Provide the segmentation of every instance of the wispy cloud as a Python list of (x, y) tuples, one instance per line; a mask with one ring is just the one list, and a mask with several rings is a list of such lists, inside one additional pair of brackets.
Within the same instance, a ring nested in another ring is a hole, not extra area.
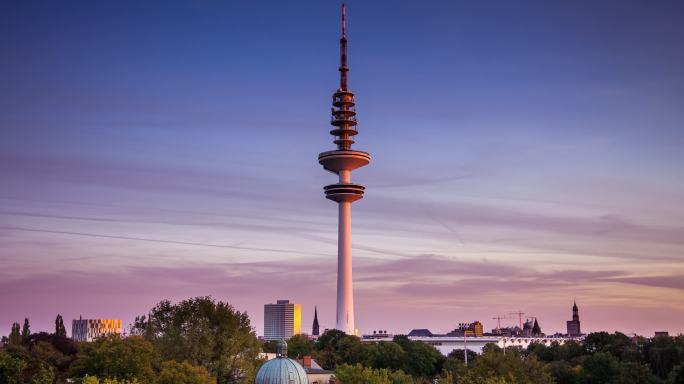
[[(315, 304), (327, 311), (334, 309), (335, 258), (296, 258), (280, 261), (255, 262), (195, 263), (171, 266), (125, 267), (110, 271), (56, 270), (52, 273), (43, 272), (25, 277), (0, 281), (0, 300), (7, 304), (8, 311), (3, 312), (0, 322), (11, 323), (10, 314), (29, 311), (39, 324), (47, 324), (55, 308), (51, 303), (56, 300), (69, 307), (61, 309), (74, 316), (82, 309), (82, 302), (104, 297), (109, 301), (133, 300), (134, 305), (106, 311), (130, 321), (135, 314), (143, 313), (155, 302), (163, 298), (179, 300), (192, 295), (209, 295), (232, 302), (238, 309), (249, 311), (256, 328), (261, 329), (261, 305), (285, 296), (311, 307)], [(527, 266), (490, 262), (468, 262), (431, 255), (418, 257), (396, 260), (357, 258), (355, 265), (357, 312), (367, 322), (379, 311), (393, 311), (403, 313), (407, 302), (413, 309), (442, 307), (445, 312), (471, 307), (475, 313), (512, 310), (516, 303), (510, 302), (513, 297), (545, 296), (545, 301), (524, 305), (528, 308), (535, 308), (535, 315), (547, 322), (547, 327), (561, 329), (560, 325), (552, 326), (554, 319), (562, 319), (566, 314), (558, 309), (568, 302), (559, 302), (545, 309), (539, 304), (548, 303), (549, 298), (565, 298), (580, 296), (586, 307), (591, 307), (589, 298), (616, 284), (682, 289), (680, 275), (660, 276), (661, 284), (648, 276), (634, 277), (630, 271), (612, 270), (565, 270), (541, 272)], [(391, 323), (404, 330), (417, 326), (421, 319), (412, 314)], [(34, 303), (30, 306), (13, 298), (20, 294)], [(105, 310), (106, 306), (97, 305), (89, 311)], [(638, 298), (633, 305), (638, 305), (644, 299)]]

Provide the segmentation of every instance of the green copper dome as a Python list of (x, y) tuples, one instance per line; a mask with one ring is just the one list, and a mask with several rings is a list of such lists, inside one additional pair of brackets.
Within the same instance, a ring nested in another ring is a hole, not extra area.
[(256, 377), (255, 384), (309, 384), (306, 373), (301, 365), (292, 359), (287, 358), (287, 344), (282, 340), (278, 343), (277, 350), (277, 357), (264, 363), (259, 370)]
[(268, 361), (262, 365), (257, 374), (255, 384), (309, 384), (306, 373), (301, 365), (294, 360), (284, 357), (279, 357)]

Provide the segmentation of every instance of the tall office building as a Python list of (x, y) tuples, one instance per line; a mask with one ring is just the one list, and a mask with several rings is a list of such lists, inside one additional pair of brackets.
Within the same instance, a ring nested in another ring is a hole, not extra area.
[(301, 304), (290, 303), (289, 300), (277, 300), (276, 304), (264, 304), (264, 340), (286, 340), (293, 336), (301, 333)]
[(331, 123), (333, 128), (330, 132), (335, 138), (336, 149), (319, 154), (319, 163), (327, 170), (338, 176), (338, 182), (324, 187), (326, 198), (338, 203), (338, 245), (337, 300), (336, 328), (350, 335), (355, 334), (352, 270), (351, 213), (351, 204), (363, 197), (365, 187), (351, 181), (351, 172), (356, 169), (368, 165), (371, 158), (369, 153), (351, 149), (357, 130), (354, 93), (348, 89), (348, 79), (346, 23), (345, 6), (343, 2), (342, 7), (342, 30), (340, 42), (340, 85), (333, 95)]
[(573, 315), (571, 321), (567, 321), (567, 334), (572, 337), (581, 335), (580, 321), (578, 311), (578, 307), (575, 301), (572, 308)]
[(118, 319), (84, 319), (80, 318), (72, 320), (72, 338), (74, 341), (89, 342), (103, 336), (114, 334), (122, 334), (122, 320)]

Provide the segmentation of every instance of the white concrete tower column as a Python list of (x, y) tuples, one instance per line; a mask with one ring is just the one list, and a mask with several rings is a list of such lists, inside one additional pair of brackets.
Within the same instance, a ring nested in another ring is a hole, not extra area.
[(348, 334), (354, 334), (355, 330), (354, 317), (353, 285), (352, 281), (352, 253), (351, 230), (351, 202), (339, 202), (339, 209), (338, 248), (338, 267), (337, 290), (337, 311), (336, 328), (343, 331)]

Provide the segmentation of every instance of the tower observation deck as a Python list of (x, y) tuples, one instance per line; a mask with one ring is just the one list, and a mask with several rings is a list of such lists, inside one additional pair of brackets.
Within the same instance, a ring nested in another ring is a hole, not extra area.
[(340, 42), (340, 86), (334, 93), (332, 97), (331, 135), (335, 137), (333, 142), (338, 146), (335, 150), (319, 153), (319, 162), (326, 170), (338, 175), (339, 179), (338, 183), (325, 186), (324, 191), (327, 198), (338, 203), (339, 212), (338, 221), (338, 256), (337, 301), (336, 328), (348, 334), (355, 334), (352, 271), (351, 224), (351, 203), (363, 198), (365, 187), (351, 182), (351, 171), (369, 164), (371, 157), (368, 153), (352, 149), (353, 139), (358, 134), (354, 94), (348, 88), (347, 42), (346, 31), (346, 8), (343, 2), (342, 7), (342, 32)]

